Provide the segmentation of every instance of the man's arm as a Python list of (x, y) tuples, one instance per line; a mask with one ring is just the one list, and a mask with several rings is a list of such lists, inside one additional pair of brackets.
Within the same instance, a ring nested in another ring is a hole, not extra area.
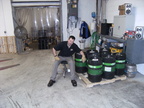
[(81, 52), (80, 50), (80, 54), (83, 56), (85, 56), (85, 55), (82, 50)]
[(55, 60), (60, 60), (60, 59), (57, 55), (57, 53), (55, 49), (53, 48), (52, 50)]
[(86, 60), (85, 54), (82, 52), (84, 51), (80, 51), (80, 53), (82, 56), (82, 62), (85, 62)]
[(52, 50), (54, 57), (58, 56), (57, 55), (57, 53), (55, 49), (53, 47)]

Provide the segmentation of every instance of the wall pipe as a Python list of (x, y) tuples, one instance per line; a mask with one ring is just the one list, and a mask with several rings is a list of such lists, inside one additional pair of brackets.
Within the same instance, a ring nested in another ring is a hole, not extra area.
[(105, 8), (106, 4), (106, 0), (101, 0), (103, 1), (99, 0), (96, 0), (96, 28), (97, 32), (99, 32), (100, 34), (101, 28), (100, 30), (101, 26), (101, 23), (103, 23), (103, 19), (104, 21), (106, 14), (105, 16), (106, 12)]

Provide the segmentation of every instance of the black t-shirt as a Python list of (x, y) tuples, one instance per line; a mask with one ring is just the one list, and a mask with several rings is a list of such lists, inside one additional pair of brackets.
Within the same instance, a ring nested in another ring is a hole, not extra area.
[(60, 43), (53, 48), (57, 51), (60, 51), (58, 55), (58, 56), (69, 57), (71, 56), (75, 53), (79, 53), (81, 50), (74, 42), (69, 49), (68, 45), (67, 47), (67, 41), (64, 41)]

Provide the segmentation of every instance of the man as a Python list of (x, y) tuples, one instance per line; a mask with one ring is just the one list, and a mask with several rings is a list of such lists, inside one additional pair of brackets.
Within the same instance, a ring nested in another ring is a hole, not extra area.
[[(55, 79), (57, 74), (57, 70), (59, 65), (61, 62), (62, 61), (67, 61), (70, 68), (71, 76), (71, 82), (73, 86), (77, 86), (77, 83), (75, 79), (75, 72), (74, 61), (72, 55), (75, 53), (80, 53), (82, 56), (82, 61), (85, 62), (86, 60), (85, 56), (83, 52), (74, 42), (75, 41), (75, 37), (74, 36), (70, 36), (68, 40), (69, 41), (66, 41), (62, 42), (55, 46), (52, 50), (55, 60), (53, 67), (52, 75), (51, 76), (50, 80), (48, 84), (48, 87), (50, 87), (55, 83)], [(57, 56), (57, 51), (60, 51), (58, 55)]]

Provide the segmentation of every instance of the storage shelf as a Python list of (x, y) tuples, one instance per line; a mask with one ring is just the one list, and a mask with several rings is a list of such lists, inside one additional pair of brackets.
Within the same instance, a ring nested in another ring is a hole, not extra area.
[(126, 41), (126, 40), (115, 37), (107, 35), (99, 35), (108, 39), (112, 39), (117, 41), (120, 42), (125, 43)]

